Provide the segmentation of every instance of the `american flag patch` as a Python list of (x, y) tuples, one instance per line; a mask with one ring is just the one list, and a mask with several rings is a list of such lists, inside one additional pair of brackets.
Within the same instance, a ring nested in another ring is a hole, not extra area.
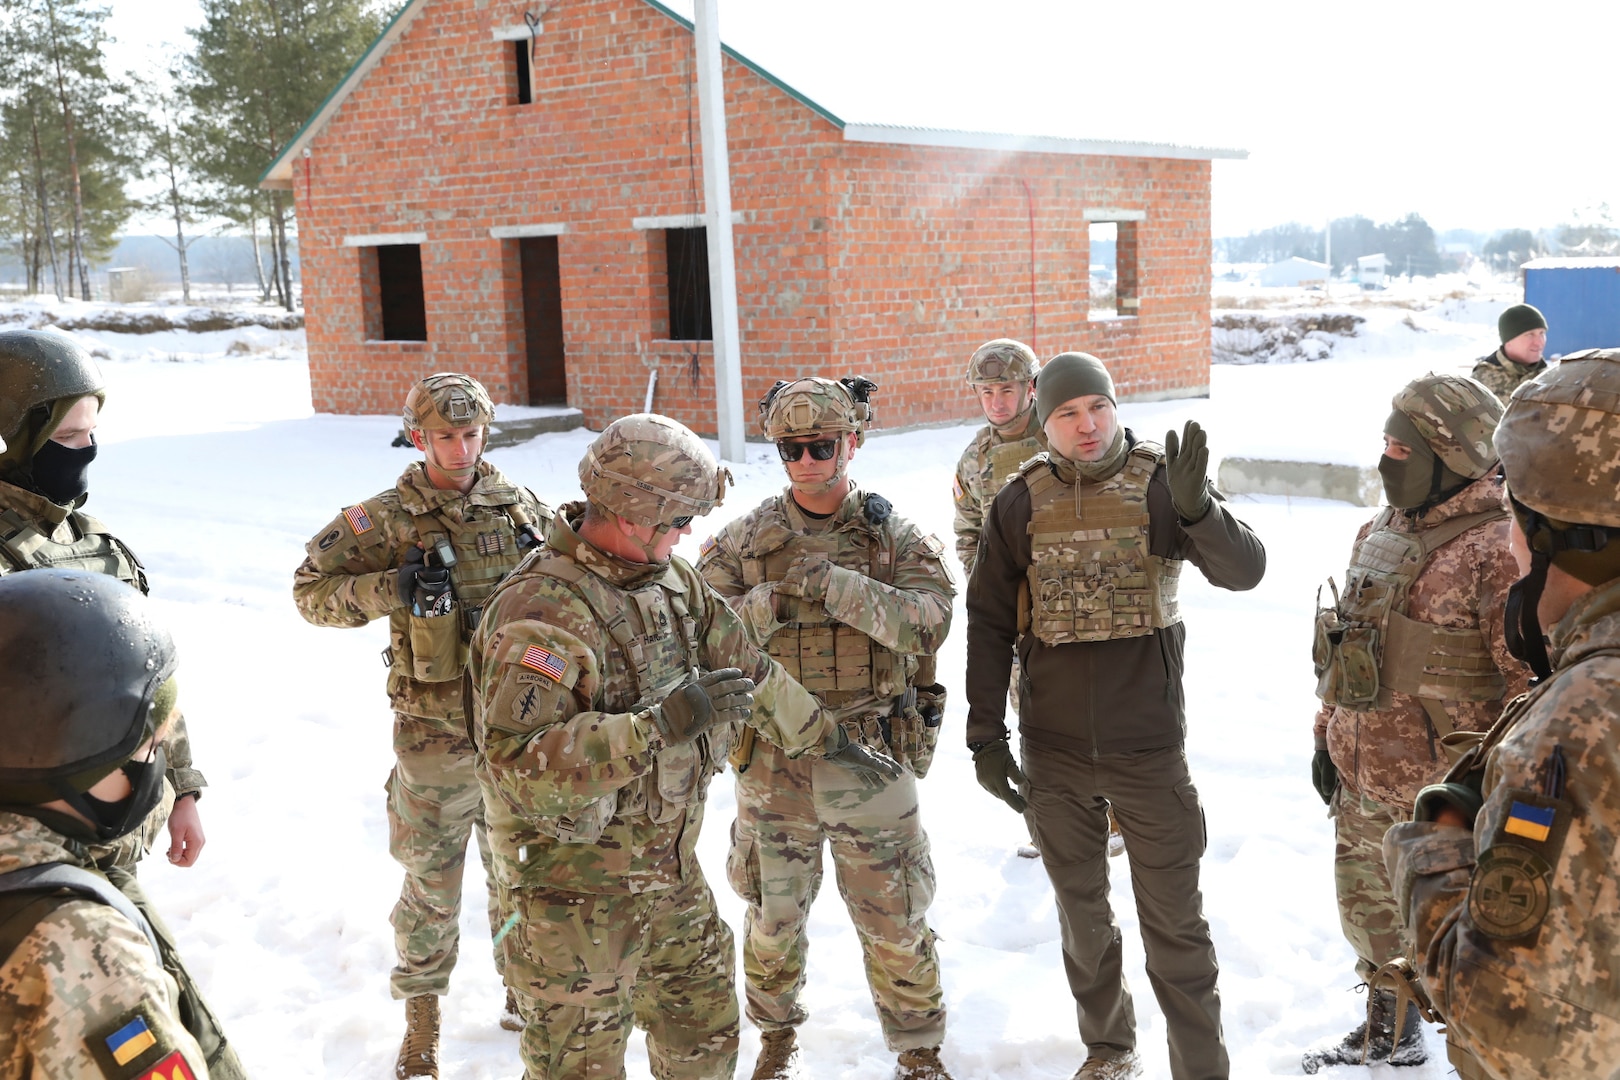
[(554, 681), (560, 682), (568, 670), (568, 661), (539, 646), (530, 645), (526, 647), (519, 661), (521, 665), (541, 673)]
[(700, 546), (700, 556), (705, 556), (711, 552), (717, 545), (717, 536), (711, 535), (704, 540)]
[(959, 477), (953, 477), (952, 489), (953, 497), (956, 501), (960, 501), (964, 496), (965, 493), (960, 481)]
[(343, 515), (349, 523), (354, 534), (359, 535), (371, 530), (374, 526), (371, 520), (361, 505), (356, 505), (344, 510)]

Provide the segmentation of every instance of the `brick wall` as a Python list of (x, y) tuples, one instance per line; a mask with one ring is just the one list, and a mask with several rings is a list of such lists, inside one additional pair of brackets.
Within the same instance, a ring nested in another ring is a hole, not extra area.
[[(713, 431), (713, 361), (709, 344), (669, 341), (662, 232), (634, 229), (632, 218), (700, 212), (702, 175), (691, 33), (640, 0), (573, 0), (548, 12), (533, 61), (533, 104), (516, 105), (513, 46), (492, 40), (491, 28), (521, 23), (521, 4), (432, 0), (312, 142), (307, 186), (301, 161), (296, 183), (314, 405), (324, 412), (396, 412), (411, 381), (437, 369), (469, 370), (503, 403), (527, 401), (517, 243), (489, 237), (491, 226), (557, 224), (569, 397), (593, 429), (642, 406), (650, 368), (660, 371), (655, 408), (708, 433)], [(868, 375), (880, 384), (879, 413), (883, 427), (971, 418), (977, 408), (959, 382), (968, 354), (985, 339), (1007, 335), (1033, 342), (1042, 355), (1083, 348), (1108, 360), (1123, 395), (1194, 394), (1207, 388), (1209, 356), (1209, 162), (976, 151), (847, 143), (834, 125), (747, 67), (728, 59), (725, 65), (733, 201), (744, 220), (734, 227), (744, 396), (749, 409), (776, 378), (804, 373)], [(341, 245), (346, 236), (421, 232), (428, 342), (368, 341), (363, 302), (365, 251)], [(1088, 321), (1086, 207), (1139, 209), (1139, 316)]]

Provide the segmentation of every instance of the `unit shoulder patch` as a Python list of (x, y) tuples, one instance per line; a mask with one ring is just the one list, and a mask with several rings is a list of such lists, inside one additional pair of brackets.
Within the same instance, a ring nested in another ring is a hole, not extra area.
[(1497, 844), (1480, 854), (1470, 885), (1467, 904), (1469, 914), (1476, 927), (1485, 935), (1499, 939), (1521, 938), (1537, 930), (1549, 911), (1551, 868), (1546, 860), (1527, 848), (1514, 844)]

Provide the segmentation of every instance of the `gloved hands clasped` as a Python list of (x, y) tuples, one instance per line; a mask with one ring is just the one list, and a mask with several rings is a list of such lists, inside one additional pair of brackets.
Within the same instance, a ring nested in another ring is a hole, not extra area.
[(710, 728), (718, 725), (746, 720), (751, 716), (755, 683), (738, 668), (725, 668), (705, 673), (671, 691), (652, 713), (652, 719), (668, 746), (689, 743)]

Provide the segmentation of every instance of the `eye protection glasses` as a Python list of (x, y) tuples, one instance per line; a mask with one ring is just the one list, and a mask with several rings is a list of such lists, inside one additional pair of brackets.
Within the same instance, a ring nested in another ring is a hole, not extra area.
[(780, 459), (785, 462), (796, 462), (800, 460), (807, 449), (812, 459), (819, 461), (825, 461), (834, 458), (839, 440), (833, 439), (813, 441), (808, 443), (778, 442), (776, 446)]
[(694, 519), (694, 515), (681, 515), (671, 519), (670, 524), (672, 528), (677, 530), (687, 527)]

